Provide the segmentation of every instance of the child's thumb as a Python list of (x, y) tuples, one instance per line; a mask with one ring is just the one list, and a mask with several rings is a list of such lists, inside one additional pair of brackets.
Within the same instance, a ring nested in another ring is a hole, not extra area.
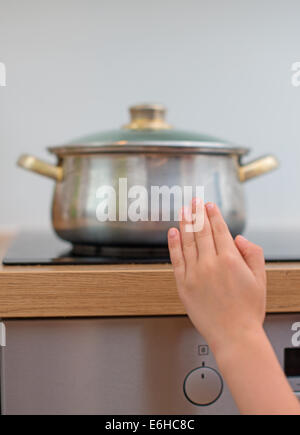
[(235, 243), (238, 249), (248, 266), (252, 271), (257, 278), (265, 282), (265, 262), (264, 258), (263, 249), (259, 246), (249, 241), (239, 234), (235, 239)]

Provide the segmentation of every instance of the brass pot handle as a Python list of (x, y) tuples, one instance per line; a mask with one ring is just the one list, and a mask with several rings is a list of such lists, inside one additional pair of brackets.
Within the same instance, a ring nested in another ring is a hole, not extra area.
[(278, 160), (272, 155), (268, 155), (244, 165), (238, 167), (239, 181), (243, 182), (247, 180), (258, 176), (273, 170), (277, 168), (279, 164)]
[(39, 174), (53, 179), (57, 181), (63, 181), (63, 169), (62, 167), (49, 164), (38, 159), (33, 156), (27, 155), (22, 155), (17, 162), (18, 166), (19, 166), (25, 169)]

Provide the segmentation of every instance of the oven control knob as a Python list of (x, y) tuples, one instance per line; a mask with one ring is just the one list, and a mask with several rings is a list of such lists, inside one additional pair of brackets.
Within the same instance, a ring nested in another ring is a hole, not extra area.
[(206, 366), (202, 366), (193, 370), (189, 372), (184, 381), (184, 393), (186, 397), (189, 401), (195, 405), (202, 406), (207, 406), (212, 404), (219, 399), (222, 393), (223, 389), (223, 382), (221, 377), (219, 373), (214, 369)]

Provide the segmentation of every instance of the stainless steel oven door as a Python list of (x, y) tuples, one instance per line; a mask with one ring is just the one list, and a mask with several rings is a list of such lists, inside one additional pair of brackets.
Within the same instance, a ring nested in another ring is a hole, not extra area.
[[(118, 318), (51, 320), (5, 320), (6, 332), (6, 346), (2, 347), (1, 358), (2, 414), (125, 414), (234, 414), (238, 412), (229, 391), (220, 374), (212, 354), (203, 339), (194, 329), (187, 317), (181, 316), (170, 317)], [(267, 315), (265, 327), (281, 364), (284, 365), (285, 348), (296, 348), (292, 340), (297, 332), (291, 328), (300, 320), (300, 314)], [(300, 377), (294, 376), (289, 378), (295, 391), (300, 391)]]

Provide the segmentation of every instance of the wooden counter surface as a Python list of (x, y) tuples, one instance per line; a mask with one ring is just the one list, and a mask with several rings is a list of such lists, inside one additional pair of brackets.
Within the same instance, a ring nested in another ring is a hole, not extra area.
[[(129, 316), (156, 315), (180, 315), (186, 313), (177, 295), (171, 265), (167, 264), (151, 265), (108, 265), (86, 266), (2, 266), (2, 258), (14, 236), (0, 234), (0, 318), (59, 317)], [(267, 312), (300, 312), (300, 262), (273, 262), (266, 265), (268, 280)]]

